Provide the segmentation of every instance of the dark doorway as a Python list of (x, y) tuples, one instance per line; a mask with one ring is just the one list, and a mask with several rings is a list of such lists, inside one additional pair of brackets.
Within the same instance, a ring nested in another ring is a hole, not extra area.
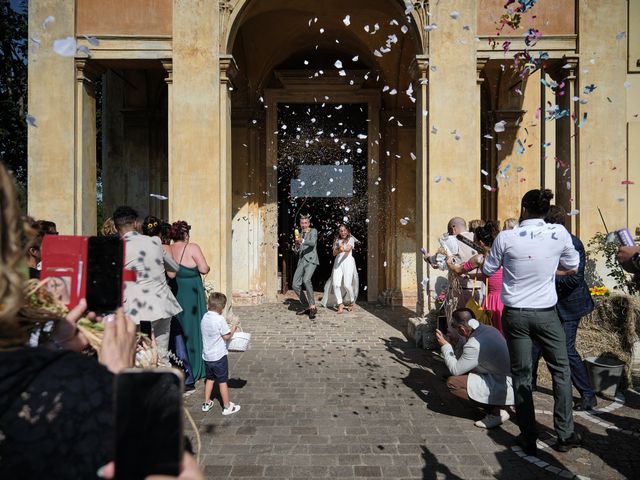
[(313, 277), (314, 290), (321, 292), (331, 273), (333, 263), (332, 246), (337, 227), (342, 223), (347, 224), (352, 234), (358, 241), (354, 254), (360, 281), (360, 298), (366, 298), (367, 268), (368, 153), (367, 149), (368, 113), (368, 104), (278, 104), (278, 214), (279, 270), (290, 289), (298, 255), (293, 250), (294, 232), (301, 214), (310, 214), (312, 226), (319, 231), (318, 252), (320, 263)]

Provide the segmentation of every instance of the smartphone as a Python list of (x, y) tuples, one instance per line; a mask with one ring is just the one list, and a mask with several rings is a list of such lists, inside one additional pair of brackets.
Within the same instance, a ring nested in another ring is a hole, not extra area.
[(101, 314), (113, 312), (122, 305), (123, 295), (123, 273), (124, 251), (123, 242), (119, 237), (89, 237), (88, 241), (87, 258), (86, 289), (86, 299), (88, 306), (88, 310)]
[(141, 480), (150, 475), (164, 475), (178, 477), (180, 470), (184, 447), (182, 402), (183, 396), (183, 379), (180, 370), (157, 368), (148, 370), (140, 369), (128, 369), (115, 376), (115, 466), (115, 477), (119, 480)]

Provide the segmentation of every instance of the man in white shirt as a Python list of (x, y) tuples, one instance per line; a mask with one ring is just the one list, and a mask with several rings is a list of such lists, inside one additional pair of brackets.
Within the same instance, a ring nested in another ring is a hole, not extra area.
[(581, 437), (574, 432), (570, 370), (564, 332), (556, 311), (557, 296), (555, 286), (555, 277), (560, 265), (563, 274), (576, 273), (579, 263), (579, 254), (573, 246), (569, 232), (561, 225), (546, 224), (543, 219), (548, 212), (553, 194), (550, 190), (531, 190), (522, 197), (520, 225), (514, 229), (501, 232), (497, 237), (483, 267), (484, 274), (490, 276), (503, 266), (503, 286), (501, 296), (504, 307), (502, 320), (511, 358), (511, 367), (515, 397), (516, 414), (521, 432), (519, 442), (526, 454), (535, 455), (537, 434), (531, 384), (532, 378), (532, 341), (536, 341), (542, 350), (554, 382), (554, 425), (558, 438), (557, 450), (565, 452), (581, 444)]
[(514, 403), (514, 396), (510, 374), (510, 365), (508, 347), (502, 334), (495, 327), (480, 324), (474, 317), (472, 311), (466, 308), (453, 311), (451, 326), (466, 340), (460, 357), (456, 356), (453, 348), (440, 331), (436, 329), (436, 338), (440, 346), (444, 361), (452, 376), (447, 380), (447, 386), (453, 395), (476, 404), (488, 410), (487, 416), (475, 422), (475, 426), (488, 429), (497, 427), (510, 417), (505, 407)]

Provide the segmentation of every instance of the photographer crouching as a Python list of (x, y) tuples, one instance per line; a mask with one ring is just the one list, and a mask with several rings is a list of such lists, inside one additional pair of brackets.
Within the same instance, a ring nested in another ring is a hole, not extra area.
[(491, 326), (480, 324), (473, 316), (473, 312), (466, 308), (453, 311), (451, 326), (458, 334), (466, 339), (461, 355), (456, 357), (453, 347), (440, 330), (436, 330), (436, 338), (441, 348), (445, 363), (452, 376), (447, 380), (447, 386), (452, 394), (487, 411), (485, 418), (475, 422), (475, 426), (488, 429), (497, 427), (510, 418), (506, 407), (514, 404), (514, 396), (510, 374), (510, 364), (509, 353), (506, 341), (499, 331)]

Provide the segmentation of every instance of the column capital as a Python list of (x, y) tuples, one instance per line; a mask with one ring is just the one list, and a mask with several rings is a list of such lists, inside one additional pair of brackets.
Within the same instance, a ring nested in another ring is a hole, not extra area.
[(172, 84), (173, 80), (173, 64), (172, 59), (162, 59), (161, 62), (162, 66), (166, 73), (165, 82), (168, 84)]
[(477, 57), (476, 62), (477, 76), (476, 81), (478, 85), (480, 85), (484, 82), (484, 78), (482, 77), (481, 76), (484, 69), (489, 60), (489, 57)]
[(94, 61), (86, 58), (75, 58), (76, 76), (76, 80), (81, 83), (84, 83), (92, 86), (98, 78), (104, 73), (105, 69)]
[(219, 60), (220, 72), (220, 78), (221, 84), (225, 84), (229, 87), (233, 87), (233, 79), (238, 72), (238, 68), (235, 60), (232, 55), (221, 55)]
[(557, 80), (560, 78), (570, 80), (575, 80), (578, 67), (579, 63), (579, 56), (563, 56), (562, 61), (562, 65), (558, 65), (557, 68), (549, 69), (548, 73)]
[(409, 69), (410, 74), (412, 78), (416, 78), (420, 80), (428, 78), (429, 60), (429, 55), (416, 55), (412, 60)]

